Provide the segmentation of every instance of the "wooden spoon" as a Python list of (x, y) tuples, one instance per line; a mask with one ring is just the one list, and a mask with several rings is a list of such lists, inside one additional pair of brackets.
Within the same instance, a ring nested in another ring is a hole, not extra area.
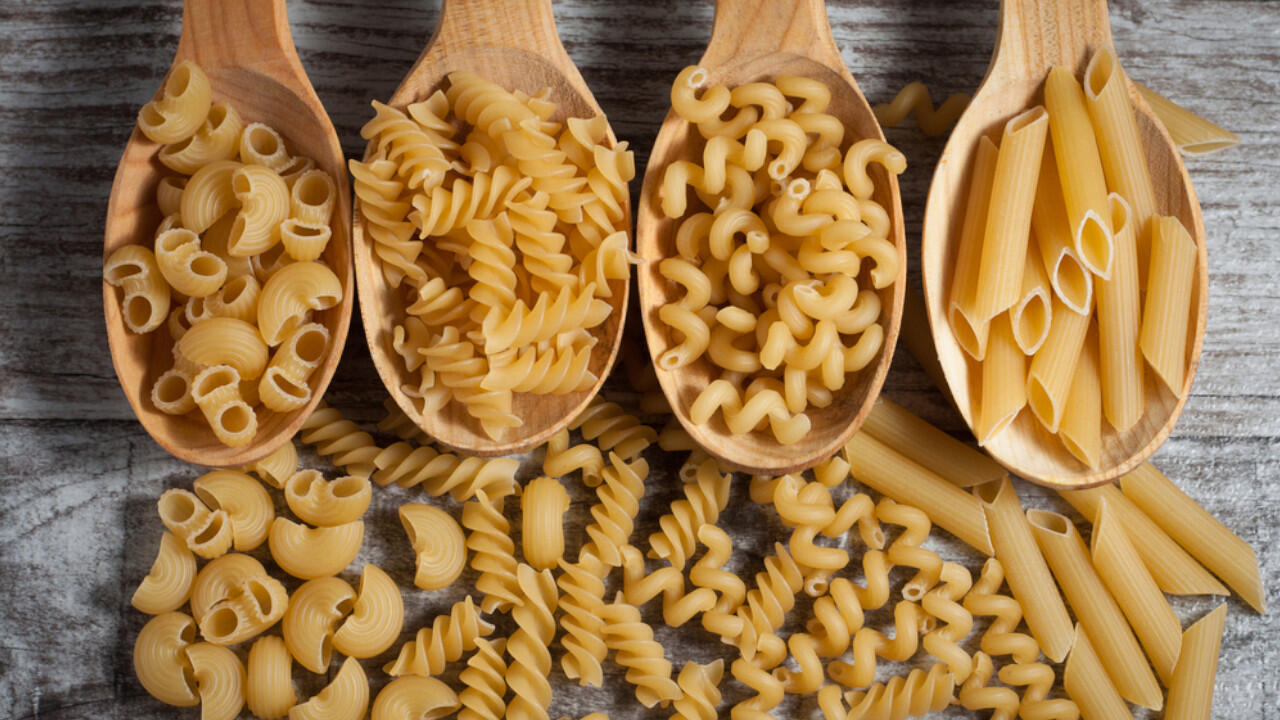
[[(680, 220), (668, 219), (660, 210), (660, 188), (667, 165), (681, 159), (702, 164), (698, 131), (670, 111), (655, 142), (644, 181), (638, 217), (637, 248), (645, 262), (638, 270), (639, 297), (649, 348), (659, 380), (676, 416), (695, 440), (710, 453), (736, 468), (755, 473), (780, 474), (806, 468), (835, 454), (859, 428), (872, 407), (888, 370), (897, 338), (904, 295), (906, 260), (898, 182), (877, 165), (871, 168), (876, 187), (874, 199), (891, 213), (892, 235), (901, 260), (898, 278), (883, 291), (884, 343), (875, 362), (849, 379), (828, 408), (807, 410), (813, 427), (808, 435), (793, 445), (780, 445), (768, 431), (734, 436), (717, 413), (709, 424), (697, 425), (689, 419), (689, 408), (700, 393), (719, 372), (706, 356), (674, 372), (661, 367), (656, 359), (676, 342), (669, 327), (658, 318), (660, 306), (678, 300), (684, 292), (659, 274), (658, 265), (663, 258), (675, 255), (674, 239)], [(772, 81), (781, 75), (798, 75), (819, 79), (833, 90), (828, 112), (838, 117), (846, 127), (846, 146), (859, 138), (884, 138), (872, 111), (843, 61), (832, 36), (823, 0), (718, 0), (716, 7), (711, 40), (699, 64), (709, 72), (708, 86), (721, 83), (730, 87), (756, 81)]]
[[(263, 458), (289, 440), (321, 399), (339, 361), (348, 329), (354, 300), (349, 238), (350, 212), (348, 179), (337, 135), (300, 62), (290, 34), (284, 0), (187, 0), (175, 63), (194, 60), (209, 77), (215, 101), (229, 101), (246, 123), (265, 122), (281, 133), (292, 153), (310, 157), (336, 181), (338, 190), (331, 240), (322, 258), (343, 282), (343, 300), (333, 308), (317, 313), (315, 319), (327, 327), (331, 337), (326, 358), (309, 379), (312, 400), (301, 409), (283, 414), (260, 409), (258, 432), (251, 444), (233, 449), (220, 443), (198, 412), (178, 417), (161, 413), (153, 406), (149, 395), (155, 379), (172, 365), (171, 344), (164, 329), (141, 336), (128, 331), (122, 322), (120, 291), (103, 282), (103, 301), (113, 363), (126, 396), (143, 426), (162, 447), (181, 460), (208, 466), (238, 466)], [(135, 127), (123, 154), (111, 190), (105, 229), (104, 258), (123, 245), (136, 243), (150, 246), (161, 216), (154, 199), (158, 180), (172, 173), (156, 159), (161, 146), (150, 141)]]
[[(604, 114), (558, 38), (550, 0), (445, 0), (434, 36), (387, 104), (399, 108), (426, 98), (445, 85), (449, 72), (471, 71), (510, 90), (521, 90), (532, 94), (550, 86), (550, 99), (559, 105), (555, 121), (562, 122), (569, 117), (591, 117)], [(497, 439), (490, 438), (458, 402), (451, 402), (443, 411), (423, 416), (416, 403), (401, 390), (406, 383), (416, 385), (392, 347), (393, 328), (405, 319), (402, 289), (392, 288), (385, 280), (371, 240), (363, 230), (358, 198), (353, 233), (360, 305), (370, 352), (381, 379), (398, 406), (428, 434), (447, 447), (474, 455), (491, 456), (527, 452), (567, 426), (597, 394), (616, 358), (623, 328), (630, 281), (611, 281), (613, 312), (601, 327), (603, 336), (592, 352), (589, 367), (599, 378), (587, 391), (563, 395), (515, 394), (512, 411), (524, 421), (522, 426), (505, 430)], [(630, 229), (631, 213), (629, 197), (624, 204), (625, 218), (619, 229)], [(610, 128), (607, 142), (617, 142)]]
[[(996, 132), (1008, 119), (1034, 104), (1051, 67), (1062, 64), (1080, 75), (1095, 51), (1112, 43), (1106, 0), (1007, 0), (1001, 4), (999, 37), (987, 76), (952, 133), (937, 166), (926, 207), (922, 246), (922, 273), (930, 324), (941, 366), (957, 406), (972, 428), (975, 385), (980, 379), (980, 366), (961, 351), (948, 322), (946, 308), (967, 194), (971, 164), (981, 135)], [(1104, 423), (1102, 456), (1097, 471), (1086, 468), (1026, 410), (985, 446), (992, 456), (1016, 474), (1040, 484), (1062, 488), (1083, 488), (1105, 483), (1129, 471), (1148, 459), (1169, 435), (1185, 403), (1202, 347), (1206, 320), (1208, 279), (1204, 229), (1199, 204), (1178, 152), (1169, 135), (1130, 82), (1129, 91), (1152, 177), (1159, 214), (1176, 216), (1191, 231), (1198, 245), (1198, 267), (1191, 300), (1196, 315), (1190, 326), (1189, 369), (1179, 396), (1165, 388), (1150, 370), (1145, 373), (1147, 408), (1142, 420), (1126, 432), (1117, 432)]]

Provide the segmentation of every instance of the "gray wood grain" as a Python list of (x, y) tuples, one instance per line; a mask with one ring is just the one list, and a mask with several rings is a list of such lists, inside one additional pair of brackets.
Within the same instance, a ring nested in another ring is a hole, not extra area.
[[(0, 6), (0, 270), (0, 466), (6, 496), (0, 510), (0, 718), (197, 717), (156, 703), (135, 682), (130, 659), (132, 643), (145, 618), (129, 606), (129, 596), (150, 565), (162, 531), (153, 502), (168, 487), (187, 487), (200, 470), (169, 458), (141, 430), (117, 386), (107, 351), (99, 298), (102, 223), (114, 168), (139, 106), (151, 95), (171, 60), (182, 14), (177, 0), (8, 0)], [(1210, 243), (1210, 324), (1198, 377), (1181, 423), (1154, 462), (1258, 550), (1272, 607), (1280, 603), (1280, 382), (1276, 238), (1280, 233), (1280, 2), (1122, 1), (1111, 9), (1116, 45), (1129, 74), (1240, 134), (1244, 147), (1188, 162), (1201, 201)], [(641, 168), (666, 109), (669, 83), (681, 67), (698, 59), (709, 33), (712, 3), (669, 0), (559, 0), (554, 8), (564, 42), (619, 134), (636, 148)], [(996, 4), (993, 0), (830, 0), (830, 22), (846, 61), (871, 101), (884, 101), (909, 80), (925, 79), (937, 97), (977, 87), (994, 43)], [(358, 152), (369, 99), (387, 97), (415, 59), (436, 20), (437, 4), (415, 0), (295, 2), (289, 3), (295, 42), (349, 154)], [(1251, 719), (1280, 716), (1280, 637), (1276, 623), (1232, 598), (1217, 685), (1214, 717)], [(365, 548), (354, 566), (376, 561), (408, 588), (412, 562), (394, 508), (422, 494), (393, 489), (377, 492)], [(328, 399), (361, 420), (378, 420), (383, 395), (356, 324)], [(753, 574), (774, 539), (785, 535), (775, 515), (748, 502), (743, 481), (724, 520), (742, 547), (734, 566)], [(908, 237), (917, 238), (931, 169), (944, 143), (906, 127), (888, 131), (912, 163), (902, 182)], [(904, 351), (885, 385), (888, 394), (949, 431), (962, 433), (963, 425)], [(558, 678), (553, 715), (606, 708), (614, 718), (654, 717), (636, 704), (611, 661), (606, 690), (581, 689)], [(655, 470), (636, 536), (646, 538), (678, 490), (670, 475), (680, 460), (651, 452)], [(658, 630), (674, 659), (725, 657), (725, 647), (697, 630)], [(406, 637), (464, 592), (463, 585), (437, 593), (407, 590)], [(1174, 607), (1187, 623), (1217, 604), (1210, 598), (1175, 598)], [(939, 532), (931, 545), (977, 569), (981, 559)], [(579, 542), (589, 494), (575, 486), (569, 541)], [(1065, 511), (1065, 505), (1041, 489), (1021, 484), (1025, 503)], [(816, 717), (812, 699), (785, 705), (778, 717)], [(302, 696), (319, 689), (325, 678), (295, 672)], [(741, 684), (725, 680), (727, 702), (746, 696)]]

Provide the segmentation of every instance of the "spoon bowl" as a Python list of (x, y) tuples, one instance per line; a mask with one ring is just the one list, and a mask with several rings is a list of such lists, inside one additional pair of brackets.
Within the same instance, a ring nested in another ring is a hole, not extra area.
[[(314, 316), (331, 334), (326, 356), (308, 381), (313, 393), (307, 406), (285, 414), (260, 409), (258, 431), (251, 444), (235, 448), (222, 445), (202, 418), (192, 415), (167, 415), (155, 409), (149, 395), (156, 378), (173, 364), (167, 331), (138, 335), (127, 330), (121, 316), (123, 306), (117, 289), (103, 281), (103, 303), (112, 360), (125, 395), (144, 428), (166, 450), (183, 461), (214, 467), (240, 466), (264, 458), (290, 439), (320, 400), (338, 364), (348, 329), (354, 300), (350, 240), (350, 207), (347, 177), (337, 136), (299, 61), (291, 36), (283, 0), (261, 3), (247, 1), (187, 0), (174, 65), (189, 59), (197, 63), (209, 78), (214, 100), (230, 102), (246, 123), (263, 122), (280, 132), (292, 153), (310, 157), (335, 180), (338, 189), (330, 242), (322, 258), (343, 283), (342, 302)], [(155, 229), (162, 218), (155, 202), (155, 189), (161, 178), (174, 174), (157, 160), (161, 145), (148, 140), (135, 126), (124, 151), (112, 186), (105, 228), (104, 257), (127, 244), (151, 245)]]
[[(651, 153), (638, 211), (637, 250), (644, 262), (638, 270), (639, 301), (649, 349), (660, 382), (674, 413), (688, 432), (706, 450), (733, 468), (760, 474), (780, 474), (808, 468), (838, 452), (861, 425), (877, 397), (889, 367), (898, 333), (904, 296), (906, 260), (900, 199), (896, 178), (876, 164), (869, 169), (876, 188), (873, 198), (890, 213), (892, 240), (899, 253), (899, 272), (894, 282), (880, 291), (885, 338), (876, 358), (835, 393), (832, 404), (824, 408), (809, 408), (811, 431), (797, 443), (783, 446), (768, 433), (731, 434), (718, 413), (707, 425), (692, 422), (688, 413), (695, 399), (719, 372), (705, 355), (682, 369), (669, 370), (656, 360), (677, 343), (671, 328), (657, 317), (661, 306), (679, 300), (684, 291), (658, 273), (658, 264), (663, 258), (676, 256), (675, 237), (680, 220), (666, 217), (661, 210), (660, 188), (667, 165), (685, 159), (701, 164), (697, 130), (672, 112), (666, 117)], [(827, 112), (840, 119), (846, 130), (845, 148), (855, 139), (883, 138), (880, 127), (832, 39), (823, 0), (721, 0), (717, 2), (711, 41), (699, 65), (708, 71), (708, 86), (722, 84), (731, 87), (758, 81), (773, 81), (783, 74), (818, 79), (831, 89), (831, 103)]]
[[(1007, 120), (1034, 104), (1051, 67), (1064, 65), (1080, 77), (1093, 53), (1112, 44), (1106, 0), (1006, 0), (1001, 3), (999, 37), (988, 74), (952, 133), (937, 165), (926, 207), (922, 244), (922, 274), (929, 321), (939, 361), (954, 401), (970, 427), (974, 424), (973, 406), (981, 376), (980, 365), (962, 351), (946, 316), (971, 171), (979, 138), (996, 135)], [(1190, 232), (1197, 244), (1197, 266), (1191, 297), (1192, 316), (1188, 331), (1187, 373), (1180, 394), (1172, 392), (1149, 371), (1144, 373), (1147, 410), (1132, 428), (1119, 433), (1104, 422), (1101, 459), (1097, 470), (1085, 467), (1026, 410), (987, 443), (984, 449), (1011, 471), (1038, 484), (1067, 489), (1082, 489), (1111, 481), (1147, 460), (1170, 434), (1187, 399), (1203, 343), (1207, 311), (1208, 277), (1204, 225), (1195, 193), (1174, 142), (1130, 81), (1126, 80), (1155, 194), (1157, 213), (1176, 217)]]
[[(561, 43), (556, 30), (550, 0), (524, 0), (514, 3), (497, 0), (445, 0), (434, 36), (387, 104), (399, 109), (426, 98), (445, 85), (449, 72), (471, 71), (507, 89), (533, 94), (551, 87), (550, 100), (558, 104), (556, 123), (571, 117), (590, 118), (603, 113)], [(515, 394), (511, 411), (523, 420), (522, 426), (502, 430), (496, 439), (488, 436), (458, 402), (452, 402), (439, 412), (424, 415), (402, 388), (413, 381), (392, 346), (393, 328), (406, 318), (401, 290), (386, 282), (370, 236), (364, 232), (357, 198), (353, 231), (358, 294), (370, 353), (384, 385), (400, 409), (430, 436), (448, 448), (474, 455), (493, 456), (524, 452), (542, 443), (567, 426), (597, 394), (617, 356), (625, 318), (630, 281), (610, 280), (612, 313), (600, 327), (602, 337), (592, 351), (588, 366), (598, 379), (587, 391), (558, 395)], [(626, 198), (621, 228), (631, 228), (630, 198)], [(606, 140), (611, 146), (617, 142), (610, 127)]]

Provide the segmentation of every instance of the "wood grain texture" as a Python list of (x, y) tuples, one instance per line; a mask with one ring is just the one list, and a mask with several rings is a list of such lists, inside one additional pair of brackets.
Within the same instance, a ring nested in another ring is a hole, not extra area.
[[(0, 518), (0, 718), (195, 718), (149, 699), (134, 678), (129, 651), (144, 618), (127, 601), (153, 559), (162, 529), (153, 508), (163, 489), (189, 485), (199, 471), (166, 455), (135, 421), (110, 367), (100, 310), (101, 237), (111, 176), (138, 109), (155, 91), (176, 47), (182, 9), (175, 0), (9, 0), (0, 7), (0, 265), (6, 281), (0, 293), (0, 476), (7, 492)], [(1280, 236), (1280, 49), (1273, 29), (1280, 24), (1280, 3), (1123, 0), (1112, 4), (1111, 25), (1124, 67), (1134, 78), (1241, 135), (1243, 147), (1187, 162), (1204, 212), (1210, 255), (1209, 321), (1201, 365), (1181, 421), (1153, 462), (1258, 550), (1271, 606), (1280, 603), (1280, 383), (1276, 238)], [(669, 84), (679, 69), (699, 59), (711, 31), (711, 3), (668, 0), (562, 0), (553, 7), (564, 44), (621, 139), (633, 142), (641, 168), (667, 108)], [(996, 2), (988, 0), (829, 0), (830, 24), (843, 58), (871, 102), (885, 101), (910, 80), (925, 79), (937, 97), (978, 87), (995, 43)], [(419, 0), (294, 2), (289, 3), (293, 35), (304, 64), (351, 158), (364, 150), (356, 131), (369, 115), (368, 100), (388, 97), (419, 54), (438, 16), (433, 4)], [(1274, 616), (1258, 616), (1232, 598), (1216, 686), (1215, 717), (1257, 720), (1274, 717), (1280, 704), (1280, 644)], [(886, 133), (910, 158), (901, 182), (912, 280), (918, 286), (917, 248), (925, 195), (943, 139), (925, 139), (909, 124)], [(384, 393), (358, 330), (352, 333), (327, 399), (360, 420), (378, 420)], [(414, 570), (394, 509), (420, 493), (377, 491), (365, 551), (353, 567), (375, 560), (405, 587)], [(965, 426), (906, 352), (898, 352), (884, 388), (888, 395), (948, 431), (967, 438)], [(739, 549), (732, 568), (759, 571), (762, 555), (785, 531), (774, 513), (748, 503), (743, 482), (720, 524), (732, 530)], [(647, 718), (609, 661), (606, 690), (584, 690), (558, 679), (553, 715), (608, 709), (614, 718)], [(652, 453), (655, 472), (634, 537), (645, 538), (676, 494), (672, 462)], [(702, 634), (658, 629), (671, 658), (705, 661), (724, 655), (724, 646)], [(461, 586), (445, 593), (407, 593), (405, 638), (463, 592)], [(1018, 484), (1024, 502), (1079, 518), (1045, 489)], [(574, 486), (567, 546), (581, 542), (585, 492)], [(981, 559), (937, 533), (929, 545), (976, 570)], [(1214, 607), (1216, 598), (1174, 599), (1185, 625)], [(314, 693), (325, 678), (298, 672), (299, 695)], [(746, 696), (742, 685), (725, 680), (726, 702)], [(797, 718), (815, 715), (813, 703), (789, 703)]]

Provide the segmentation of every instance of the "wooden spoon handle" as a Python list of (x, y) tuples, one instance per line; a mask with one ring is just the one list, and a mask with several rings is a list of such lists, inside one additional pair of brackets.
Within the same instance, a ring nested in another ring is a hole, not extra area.
[(999, 29), (993, 68), (1011, 76), (1041, 78), (1054, 66), (1063, 64), (1079, 75), (1096, 49), (1112, 44), (1107, 0), (1001, 0)]
[(177, 56), (178, 60), (190, 59), (206, 67), (238, 67), (259, 70), (284, 61), (300, 65), (292, 39), (284, 0), (185, 0), (182, 27)]
[(561, 42), (556, 29), (551, 0), (444, 0), (436, 31), (429, 43), (429, 52), (433, 57), (441, 57), (465, 47), (504, 47), (522, 49), (547, 59), (567, 59), (567, 54)]
[(843, 68), (840, 52), (831, 34), (824, 0), (716, 0), (712, 36), (701, 64), (708, 67), (727, 66), (774, 54), (790, 54), (807, 57), (833, 68)]

